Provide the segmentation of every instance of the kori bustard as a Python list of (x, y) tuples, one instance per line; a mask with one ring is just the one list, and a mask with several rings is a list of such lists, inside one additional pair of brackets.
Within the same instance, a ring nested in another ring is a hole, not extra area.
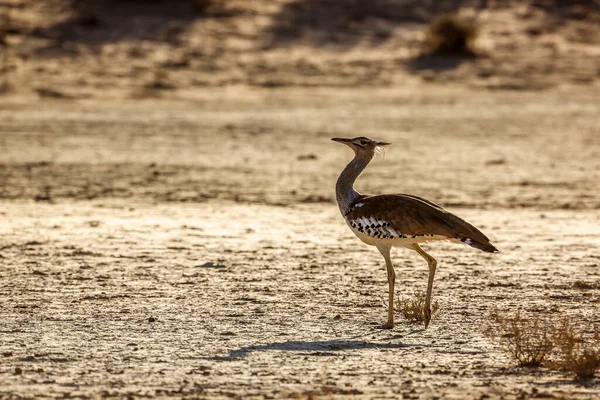
[(394, 311), (393, 306), (395, 278), (395, 273), (390, 256), (391, 247), (405, 247), (415, 251), (427, 261), (429, 269), (428, 284), (424, 309), (425, 329), (431, 320), (431, 296), (437, 261), (420, 247), (419, 243), (443, 240), (448, 240), (469, 245), (486, 252), (494, 252), (498, 251), (484, 234), (470, 224), (436, 204), (421, 197), (405, 194), (388, 194), (372, 196), (358, 193), (353, 187), (355, 181), (369, 163), (379, 148), (389, 145), (389, 143), (374, 141), (365, 137), (350, 138), (333, 138), (332, 140), (349, 146), (355, 152), (355, 157), (345, 168), (336, 182), (336, 199), (341, 212), (353, 233), (363, 242), (376, 247), (385, 259), (389, 289), (388, 322), (381, 327), (391, 329), (394, 325)]

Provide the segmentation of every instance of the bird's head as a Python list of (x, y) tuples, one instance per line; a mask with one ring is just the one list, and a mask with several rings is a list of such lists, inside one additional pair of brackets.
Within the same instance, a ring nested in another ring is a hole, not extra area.
[(348, 146), (354, 151), (357, 156), (365, 155), (372, 156), (380, 149), (391, 144), (391, 143), (375, 141), (365, 137), (357, 137), (352, 139), (346, 138), (332, 138), (331, 140), (337, 142), (342, 143)]

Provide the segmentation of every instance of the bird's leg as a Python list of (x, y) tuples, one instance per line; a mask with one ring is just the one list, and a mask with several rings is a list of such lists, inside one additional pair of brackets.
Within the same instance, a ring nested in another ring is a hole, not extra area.
[(391, 246), (386, 244), (377, 244), (376, 246), (385, 259), (386, 265), (389, 290), (388, 318), (388, 320), (386, 324), (381, 327), (387, 329), (392, 329), (394, 326), (394, 308), (393, 304), (394, 296), (395, 272), (391, 261), (390, 254)]
[(425, 328), (427, 328), (431, 318), (431, 300), (434, 277), (437, 265), (437, 261), (431, 256), (422, 249), (417, 243), (413, 244), (413, 249), (419, 253), (428, 263), (429, 271), (428, 284), (426, 296), (424, 313), (425, 319)]

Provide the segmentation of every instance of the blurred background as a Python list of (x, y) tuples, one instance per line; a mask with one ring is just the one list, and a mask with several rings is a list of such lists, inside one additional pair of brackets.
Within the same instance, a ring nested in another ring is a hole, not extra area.
[(342, 0), (145, 0), (0, 0), (0, 135), (3, 186), (0, 197), (32, 199), (122, 197), (201, 202), (216, 199), (273, 204), (333, 201), (332, 183), (349, 154), (325, 141), (334, 136), (369, 136), (398, 143), (386, 167), (375, 166), (373, 178), (364, 183), (367, 190), (412, 190), (455, 206), (530, 206), (584, 208), (600, 206), (593, 189), (598, 173), (598, 91), (600, 79), (600, 2), (592, 0), (470, 1)]
[[(2, 92), (37, 93), (40, 97), (57, 98), (119, 97), (129, 98), (168, 96), (178, 92), (182, 95), (205, 88), (245, 85), (261, 88), (288, 87), (344, 87), (404, 85), (408, 82), (458, 82), (472, 87), (522, 90), (547, 88), (563, 83), (589, 84), (596, 81), (599, 75), (600, 3), (595, 0), (456, 1), (372, 0), (253, 0), (39, 0), (1, 0), (0, 5), (0, 28)], [(450, 18), (450, 23), (436, 28), (435, 23), (441, 18)], [(458, 42), (466, 35), (468, 49)]]

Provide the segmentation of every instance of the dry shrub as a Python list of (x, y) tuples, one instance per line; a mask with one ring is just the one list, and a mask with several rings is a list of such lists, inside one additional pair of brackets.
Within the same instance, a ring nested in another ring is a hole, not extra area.
[(574, 325), (571, 319), (567, 317), (558, 318), (543, 319), (538, 316), (523, 316), (519, 310), (514, 315), (502, 314), (495, 312), (490, 315), (490, 320), (485, 329), (485, 333), (494, 340), (498, 340), (505, 349), (517, 362), (519, 366), (534, 367), (542, 366), (563, 371), (573, 375), (577, 379), (582, 381), (592, 379), (600, 366), (600, 333), (595, 332), (592, 340), (586, 340), (583, 329)]
[(471, 55), (475, 53), (473, 46), (478, 34), (478, 30), (475, 24), (467, 21), (462, 20), (454, 14), (446, 14), (433, 21), (428, 28), (425, 41), (425, 46), (427, 51), (432, 54)]
[[(422, 322), (426, 319), (424, 314), (426, 294), (424, 291), (415, 290), (412, 297), (405, 299), (399, 298), (396, 303), (397, 309), (407, 320), (415, 322)], [(431, 305), (432, 319), (438, 315), (440, 308), (437, 301), (433, 301)]]
[(553, 326), (549, 321), (544, 320), (537, 316), (533, 317), (523, 317), (519, 310), (512, 316), (503, 315), (495, 312), (490, 315), (490, 320), (486, 328), (486, 334), (501, 343), (512, 357), (518, 362), (519, 366), (532, 367), (537, 367), (542, 365), (548, 358), (555, 347), (554, 332)]
[(559, 326), (556, 337), (557, 345), (560, 352), (556, 367), (574, 375), (577, 379), (582, 381), (592, 379), (600, 366), (600, 334), (595, 332), (592, 340), (586, 341), (581, 328), (574, 326), (570, 319), (564, 318)]

